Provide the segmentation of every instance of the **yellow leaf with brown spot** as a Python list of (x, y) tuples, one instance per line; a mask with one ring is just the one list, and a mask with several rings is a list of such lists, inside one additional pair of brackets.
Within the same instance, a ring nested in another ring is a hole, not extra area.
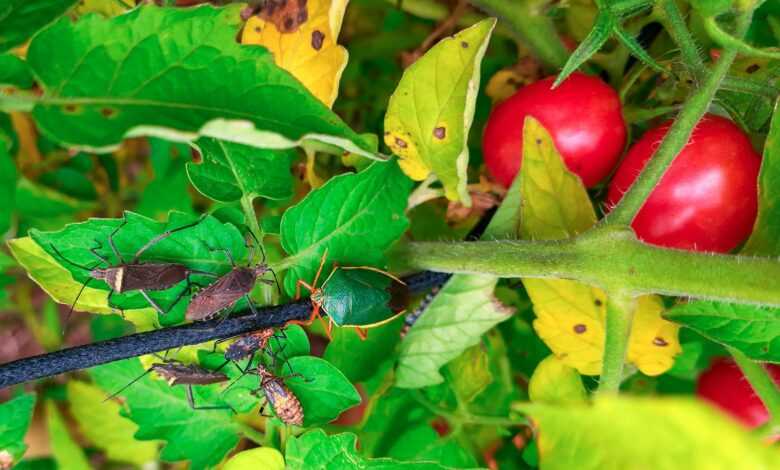
[[(520, 174), (521, 201), (521, 238), (541, 240), (562, 239), (582, 233), (596, 223), (596, 216), (586, 191), (579, 178), (566, 168), (549, 134), (539, 122), (530, 117), (525, 120), (523, 135), (523, 163)], [(560, 360), (585, 375), (598, 375), (601, 371), (605, 336), (606, 294), (600, 289), (569, 280), (523, 279), (524, 284), (532, 302), (536, 318), (532, 324), (540, 337)], [(664, 309), (660, 297), (649, 295), (638, 298), (629, 343), (627, 359), (647, 375), (659, 375), (673, 366), (674, 358), (681, 350), (677, 335), (680, 327), (660, 317)]]
[(339, 80), (348, 60), (348, 54), (345, 48), (337, 44), (337, 39), (348, 0), (309, 0), (305, 2), (274, 0), (267, 0), (262, 8), (248, 20), (243, 30), (241, 40), (242, 44), (264, 45), (273, 55), (276, 64), (296, 77), (311, 93), (328, 106), (332, 106), (337, 96)]
[(469, 156), (467, 142), (474, 114), (476, 98), (479, 87), (481, 61), (496, 23), (494, 19), (486, 19), (448, 38), (443, 39), (405, 70), (402, 78), (390, 99), (384, 122), (384, 141), (400, 159), (400, 167), (412, 179), (424, 181), (432, 172), (443, 185), (446, 197), (453, 201), (459, 201), (469, 207), (470, 199), (467, 189), (467, 169)]

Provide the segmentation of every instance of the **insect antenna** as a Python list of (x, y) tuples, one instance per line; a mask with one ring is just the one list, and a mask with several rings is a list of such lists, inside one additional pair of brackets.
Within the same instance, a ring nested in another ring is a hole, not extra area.
[(92, 278), (89, 278), (83, 283), (71, 305), (67, 314), (63, 325), (61, 331), (62, 336), (65, 336), (68, 324), (77, 303), (81, 295), (88, 285), (92, 280)]
[(151, 367), (123, 387), (104, 399), (103, 402), (107, 401), (114, 398), (148, 374), (153, 371), (153, 367)]
[(56, 255), (64, 261), (69, 264), (78, 268), (88, 271), (90, 271), (99, 265), (101, 263), (96, 263), (95, 265), (89, 266), (82, 265), (74, 262), (68, 259), (58, 250), (54, 244), (50, 243), (50, 246)]

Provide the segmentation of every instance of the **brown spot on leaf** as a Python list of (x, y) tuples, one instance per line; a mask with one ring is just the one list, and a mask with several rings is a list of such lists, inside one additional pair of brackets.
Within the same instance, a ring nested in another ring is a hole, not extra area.
[(67, 113), (73, 114), (79, 112), (81, 108), (77, 105), (73, 104), (68, 104), (64, 105), (63, 110)]
[(274, 24), (280, 33), (292, 33), (298, 30), (301, 24), (308, 20), (307, 0), (266, 0), (258, 14), (259, 18)]
[(434, 137), (435, 137), (440, 140), (445, 138), (446, 136), (446, 128), (442, 126), (434, 128), (433, 133)]
[(461, 43), (461, 47), (464, 48), (464, 49), (469, 47), (469, 43), (465, 41), (462, 41)]
[(100, 112), (102, 116), (106, 118), (111, 118), (113, 117), (117, 114), (117, 110), (113, 108), (105, 107), (101, 108)]
[(538, 138), (536, 138), (535, 141), (537, 145), (541, 145), (542, 141), (542, 139)]
[(321, 31), (317, 30), (312, 32), (311, 39), (311, 44), (313, 49), (318, 51), (322, 48), (325, 36)]
[(668, 342), (662, 338), (660, 337), (655, 337), (652, 342), (653, 342), (654, 345), (662, 347), (667, 346), (668, 346)]
[(594, 303), (596, 307), (600, 307), (604, 304), (603, 303), (600, 299), (596, 299), (595, 298)]
[(575, 326), (574, 324), (573, 331), (577, 334), (582, 334), (586, 332), (588, 330), (587, 329), (586, 325), (582, 324), (576, 324)]
[(756, 64), (752, 64), (745, 69), (746, 73), (751, 74), (756, 72), (761, 68), (760, 65)]
[(401, 137), (396, 137), (395, 139), (395, 143), (398, 147), (403, 148), (407, 148), (408, 146), (407, 142), (400, 138)]

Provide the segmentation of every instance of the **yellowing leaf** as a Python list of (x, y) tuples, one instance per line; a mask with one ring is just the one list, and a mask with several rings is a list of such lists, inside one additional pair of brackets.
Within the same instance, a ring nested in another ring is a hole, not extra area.
[(495, 19), (486, 19), (438, 43), (406, 70), (390, 100), (384, 123), (385, 132), (384, 141), (400, 159), (400, 167), (411, 179), (424, 180), (432, 172), (443, 184), (446, 197), (451, 200), (461, 201), (468, 205), (470, 200), (466, 187), (468, 158), (467, 138), (473, 118), (480, 77), (480, 65), (495, 23)]
[(524, 80), (518, 71), (512, 68), (507, 68), (497, 71), (489, 80), (485, 87), (485, 94), (495, 103), (503, 101), (513, 95), (517, 90), (519, 86), (523, 84)]
[[(530, 117), (525, 120), (523, 135), (523, 162), (519, 178), (522, 198), (520, 234), (522, 238), (547, 240), (567, 238), (583, 232), (596, 223), (596, 216), (585, 189), (578, 176), (568, 171), (547, 132), (539, 122)], [(534, 328), (558, 359), (585, 375), (598, 375), (601, 371), (605, 336), (606, 294), (600, 289), (569, 280), (524, 279), (524, 284), (532, 302), (536, 318), (533, 323)], [(628, 361), (636, 365), (646, 375), (659, 375), (672, 367), (675, 357), (681, 350), (677, 336), (680, 327), (661, 318), (663, 307), (659, 296), (639, 297), (629, 340)]]
[(347, 63), (348, 55), (346, 49), (337, 44), (337, 39), (348, 0), (310, 0), (306, 2), (287, 1), (283, 6), (272, 8), (270, 3), (249, 19), (244, 27), (241, 39), (242, 44), (264, 45), (273, 55), (275, 63), (295, 76), (311, 93), (328, 106), (332, 106), (337, 96), (340, 77)]
[(285, 467), (284, 459), (281, 453), (276, 449), (269, 447), (260, 447), (240, 452), (231, 457), (222, 467), (223, 470), (252, 470), (256, 469), (275, 470), (283, 470)]

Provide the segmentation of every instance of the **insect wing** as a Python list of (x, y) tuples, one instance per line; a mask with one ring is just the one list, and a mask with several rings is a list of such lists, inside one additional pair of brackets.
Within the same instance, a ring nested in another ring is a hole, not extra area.
[(336, 269), (322, 288), (322, 307), (335, 324), (342, 326), (369, 326), (384, 322), (394, 317), (396, 313), (390, 308), (389, 303), (391, 296), (388, 290), (391, 281), (388, 277), (373, 271), (357, 269)]
[(242, 297), (250, 292), (254, 283), (254, 275), (250, 270), (243, 269), (235, 269), (229, 272), (210, 285), (199, 292), (192, 299), (187, 309), (186, 318), (190, 320), (204, 320), (210, 318), (220, 311), (232, 306)]
[(302, 425), (303, 421), (303, 413), (301, 404), (297, 398), (277, 377), (273, 379), (264, 381), (263, 385), (263, 389), (267, 399), (271, 405), (279, 419), (288, 424)]
[(168, 264), (146, 263), (144, 264), (130, 264), (123, 267), (122, 287), (121, 291), (127, 291), (143, 289), (146, 290), (162, 290), (167, 289), (186, 279), (188, 271), (185, 266), (178, 264)]

